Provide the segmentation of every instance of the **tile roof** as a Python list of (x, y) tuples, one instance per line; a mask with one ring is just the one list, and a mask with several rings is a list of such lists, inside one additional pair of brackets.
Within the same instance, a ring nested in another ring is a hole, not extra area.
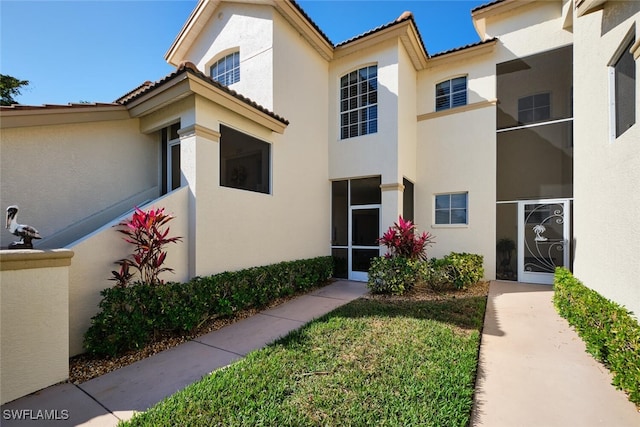
[(490, 3), (483, 4), (472, 9), (471, 12), (472, 14), (480, 10), (487, 8), (496, 4), (503, 2), (507, 0), (496, 0), (489, 2)]
[(437, 53), (430, 56), (430, 58), (434, 58), (455, 52), (460, 51), (474, 47), (490, 43), (499, 40), (495, 37), (479, 42), (469, 44), (459, 47), (440, 52)]
[(395, 20), (387, 23), (344, 41), (337, 44), (335, 47), (339, 47), (350, 43), (373, 34), (407, 21), (411, 21), (412, 22), (417, 33), (418, 38), (422, 48), (428, 57), (428, 53), (418, 28), (413, 16), (412, 12), (405, 12), (401, 15)]
[(114, 101), (116, 104), (126, 105), (134, 100), (172, 80), (183, 73), (189, 73), (203, 80), (207, 83), (232, 96), (257, 110), (262, 112), (279, 121), (287, 125), (289, 124), (289, 121), (246, 97), (214, 80), (210, 77), (199, 71), (193, 63), (185, 61), (173, 72), (161, 79), (153, 83), (148, 81), (145, 82), (136, 88)]
[(303, 16), (319, 33), (332, 47), (335, 47), (334, 44), (318, 25), (317, 25), (298, 3), (294, 0), (290, 0), (290, 2)]

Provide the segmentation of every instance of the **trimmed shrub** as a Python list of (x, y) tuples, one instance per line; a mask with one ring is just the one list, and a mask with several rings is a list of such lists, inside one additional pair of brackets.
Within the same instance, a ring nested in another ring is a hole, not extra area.
[(435, 290), (442, 290), (450, 288), (463, 289), (473, 285), (484, 278), (483, 255), (464, 253), (457, 253), (453, 252), (441, 259), (432, 258), (424, 269), (425, 273), (425, 281), (429, 287)]
[(424, 262), (403, 257), (397, 256), (393, 257), (377, 257), (372, 259), (371, 266), (368, 272), (368, 281), (367, 285), (372, 293), (390, 294), (399, 295), (413, 288), (416, 283), (422, 276), (423, 272)]
[(628, 393), (630, 401), (640, 406), (640, 326), (631, 313), (623, 307), (605, 298), (595, 291), (586, 287), (565, 268), (557, 268), (555, 274), (553, 302), (559, 314), (570, 323), (585, 342), (588, 352), (607, 367), (613, 373), (613, 384)]
[(99, 305), (100, 312), (92, 318), (92, 323), (85, 335), (85, 347), (89, 353), (114, 356), (128, 350), (140, 348), (152, 341), (155, 335), (161, 332), (188, 333), (210, 318), (231, 315), (237, 311), (252, 307), (263, 307), (276, 298), (293, 294), (321, 284), (332, 276), (333, 260), (328, 256), (304, 260), (292, 261), (203, 277), (196, 277), (186, 283), (151, 284), (138, 282), (127, 287), (118, 286), (100, 291), (103, 298)]

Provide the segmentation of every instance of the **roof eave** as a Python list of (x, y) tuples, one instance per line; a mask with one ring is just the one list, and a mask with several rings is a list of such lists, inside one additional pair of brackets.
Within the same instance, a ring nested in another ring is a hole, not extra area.
[[(176, 67), (183, 61), (189, 59), (184, 56), (188, 48), (199, 35), (211, 17), (224, 0), (200, 0), (187, 20), (178, 35), (165, 55), (165, 60)], [(298, 7), (290, 1), (276, 0), (269, 0), (265, 1), (255, 1), (256, 4), (267, 4), (273, 6), (314, 48), (325, 59), (329, 61), (333, 58), (333, 44), (310, 22), (308, 17), (304, 15)], [(253, 3), (249, 0), (244, 2)]]
[(177, 67), (184, 59), (184, 54), (191, 42), (197, 37), (217, 8), (222, 0), (200, 0), (181, 29), (177, 36), (168, 50), (165, 54), (165, 59), (168, 63)]
[(275, 132), (282, 134), (288, 125), (287, 120), (281, 120), (257, 108), (237, 97), (211, 84), (192, 72), (185, 70), (160, 85), (145, 92), (126, 104), (132, 117), (141, 117), (152, 113), (162, 108), (195, 94), (203, 97), (243, 116)]
[(575, 6), (578, 17), (594, 12), (603, 8), (607, 0), (577, 0)]
[(416, 70), (420, 70), (426, 67), (428, 62), (428, 58), (417, 32), (415, 25), (412, 19), (408, 19), (396, 24), (371, 33), (340, 45), (335, 50), (334, 58), (340, 58), (351, 54), (377, 45), (387, 40), (398, 38), (403, 44), (409, 55)]
[(332, 60), (334, 56), (334, 45), (327, 39), (325, 35), (318, 30), (309, 19), (301, 10), (299, 6), (298, 7), (290, 1), (275, 0), (271, 3), (277, 11), (288, 21), (324, 59), (328, 61)]
[(465, 48), (457, 49), (441, 54), (437, 54), (429, 58), (429, 62), (426, 68), (431, 68), (440, 66), (462, 60), (466, 60), (473, 57), (489, 54), (494, 51), (495, 47), (498, 42), (497, 37), (488, 41), (483, 42)]
[(104, 121), (123, 120), (131, 118), (126, 107), (116, 104), (102, 104), (94, 106), (74, 105), (39, 106), (31, 108), (19, 108), (13, 109), (5, 108), (0, 111), (0, 128), (4, 129), (11, 128), (54, 125), (72, 124)]

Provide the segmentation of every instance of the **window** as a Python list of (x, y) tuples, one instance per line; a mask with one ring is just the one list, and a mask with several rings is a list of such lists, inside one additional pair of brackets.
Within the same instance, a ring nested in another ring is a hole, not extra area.
[(528, 124), (550, 119), (550, 92), (523, 97), (518, 99), (518, 120), (519, 124)]
[(624, 47), (617, 58), (613, 62), (610, 67), (611, 82), (612, 86), (611, 92), (612, 100), (612, 139), (617, 138), (633, 125), (635, 124), (636, 108), (636, 65), (630, 49), (635, 42), (635, 37), (630, 40), (626, 39), (623, 45)]
[(223, 85), (228, 86), (239, 81), (240, 79), (240, 69), (239, 52), (235, 52), (224, 57), (213, 64), (210, 69), (211, 78)]
[(404, 191), (403, 192), (403, 218), (406, 220), (414, 221), (414, 184), (405, 178), (403, 178)]
[(377, 66), (368, 66), (352, 72), (342, 77), (340, 84), (340, 123), (341, 139), (345, 139), (377, 132)]
[(467, 77), (463, 76), (442, 82), (436, 85), (436, 111), (439, 111), (465, 105), (467, 104)]
[(220, 185), (226, 187), (270, 194), (270, 144), (225, 126), (221, 124), (220, 151)]
[(161, 129), (162, 155), (162, 174), (161, 193), (165, 194), (180, 187), (181, 183), (180, 150), (180, 141), (178, 133), (180, 126), (179, 122)]
[(468, 197), (468, 193), (463, 193), (441, 194), (435, 196), (435, 224), (468, 224), (467, 205)]

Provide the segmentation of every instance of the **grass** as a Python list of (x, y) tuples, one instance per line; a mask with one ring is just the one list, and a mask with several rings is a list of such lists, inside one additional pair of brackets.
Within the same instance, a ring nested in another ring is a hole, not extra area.
[(486, 298), (477, 296), (436, 301), (390, 301), (371, 299), (360, 299), (344, 306), (292, 333), (268, 347), (251, 353), (244, 359), (226, 368), (218, 370), (123, 424), (127, 426), (244, 426), (248, 425), (307, 426), (317, 425), (468, 426), (471, 413), (479, 343)]

